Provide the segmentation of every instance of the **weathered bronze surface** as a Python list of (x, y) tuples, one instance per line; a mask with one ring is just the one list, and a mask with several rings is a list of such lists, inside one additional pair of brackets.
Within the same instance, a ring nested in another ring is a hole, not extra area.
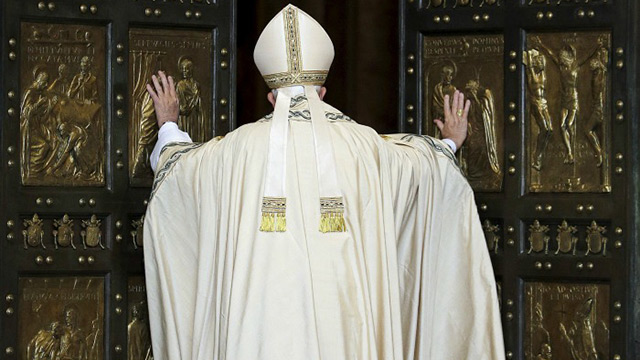
[(71, 246), (73, 249), (77, 249), (74, 243), (74, 237), (73, 220), (69, 218), (68, 214), (64, 214), (61, 220), (54, 220), (53, 226), (56, 228), (53, 232), (55, 248)]
[(102, 249), (105, 249), (102, 233), (101, 226), (101, 220), (98, 219), (96, 215), (92, 215), (89, 220), (82, 220), (82, 225), (83, 229), (80, 234), (81, 234), (84, 249), (87, 249), (87, 247), (94, 247), (98, 246)]
[(501, 4), (501, 0), (426, 0), (426, 8), (445, 8), (450, 7), (454, 8), (459, 7), (479, 7), (495, 5), (500, 6)]
[(440, 36), (427, 36), (423, 37), (423, 62), (424, 110), (423, 133), (439, 137), (439, 132), (432, 120), (443, 119), (444, 96), (453, 94), (456, 89), (462, 91), (471, 102), (469, 117), (468, 139), (458, 152), (461, 167), (473, 189), (480, 192), (497, 192), (501, 190), (503, 179), (503, 135), (504, 121), (503, 100), (504, 96), (503, 73), (503, 47), (504, 41), (502, 35), (480, 35)]
[(609, 67), (610, 35), (607, 31), (570, 33), (531, 33), (527, 35), (527, 49), (523, 54), (527, 83), (526, 112), (528, 160), (528, 187), (531, 192), (611, 192), (609, 139), (610, 123), (608, 92), (610, 82), (608, 72)]
[(43, 220), (37, 215), (39, 214), (34, 214), (31, 219), (24, 219), (23, 222), (24, 230), (22, 230), (24, 249), (28, 249), (30, 247), (36, 247), (40, 246), (44, 249), (47, 249), (44, 243), (44, 239)]
[(576, 247), (578, 239), (574, 234), (578, 231), (576, 226), (570, 226), (565, 219), (562, 224), (557, 227), (557, 234), (556, 238), (557, 246), (556, 255), (560, 253), (570, 253), (574, 256), (576, 253)]
[(490, 252), (498, 253), (499, 244), (500, 236), (499, 237), (500, 226), (492, 224), (490, 220), (484, 220), (482, 225), (487, 245)]
[(569, 5), (573, 4), (574, 5), (591, 4), (602, 3), (606, 3), (611, 0), (526, 0), (528, 5), (561, 5), (565, 4)]
[(21, 182), (26, 185), (67, 186), (101, 186), (105, 184), (104, 170), (105, 154), (105, 38), (105, 28), (96, 26), (62, 25), (22, 22), (21, 27), (21, 68), (20, 79), (22, 86), (20, 121), (21, 151)]
[(538, 253), (544, 251), (545, 254), (547, 254), (549, 249), (549, 242), (550, 238), (548, 235), (549, 230), (549, 226), (545, 225), (541, 225), (538, 220), (534, 220), (533, 224), (529, 226), (529, 235), (528, 239), (529, 245), (528, 254), (534, 252)]
[(525, 313), (526, 325), (524, 343), (526, 360), (544, 360), (559, 359), (576, 360), (609, 359), (609, 286), (604, 284), (557, 283), (528, 282), (525, 286)]
[[(216, 0), (174, 0), (167, 3), (174, 4), (184, 4), (188, 5), (199, 4), (204, 4), (211, 5), (216, 3)], [(153, 0), (144, 0), (145, 3), (152, 4), (156, 2)]]
[(58, 359), (63, 360), (102, 360), (104, 356), (104, 277), (24, 277), (19, 279), (19, 328), (18, 339), (19, 359), (40, 360)]
[(128, 349), (127, 356), (127, 360), (143, 360), (152, 359), (152, 354), (148, 315), (148, 309), (146, 299), (146, 293), (145, 280), (143, 276), (129, 277), (128, 284), (128, 296), (129, 312), (127, 324)]
[(132, 228), (135, 229), (131, 231), (132, 241), (134, 248), (135, 249), (139, 249), (138, 248), (143, 246), (143, 236), (144, 214), (140, 219), (132, 221)]
[(129, 172), (131, 184), (137, 186), (151, 186), (153, 176), (149, 162), (149, 157), (157, 140), (157, 125), (152, 101), (146, 90), (146, 84), (151, 81), (151, 75), (161, 70), (174, 78), (176, 85), (176, 92), (180, 101), (180, 111), (178, 126), (189, 134), (194, 142), (205, 142), (213, 136), (211, 113), (212, 101), (212, 56), (213, 52), (211, 32), (191, 30), (131, 29), (129, 33), (130, 54), (129, 61), (131, 68), (129, 72), (130, 99), (129, 130)]
[(598, 225), (595, 220), (590, 225), (587, 229), (586, 242), (587, 250), (585, 255), (601, 253), (606, 256), (608, 238), (603, 236), (607, 232), (606, 227)]
[(577, 256), (606, 256), (608, 239), (605, 235), (607, 231), (607, 227), (594, 221), (588, 222), (570, 223), (565, 220), (561, 222), (553, 221), (546, 221), (542, 225), (539, 220), (534, 220), (532, 224), (528, 226), (527, 253), (532, 254), (536, 253), (547, 254)]

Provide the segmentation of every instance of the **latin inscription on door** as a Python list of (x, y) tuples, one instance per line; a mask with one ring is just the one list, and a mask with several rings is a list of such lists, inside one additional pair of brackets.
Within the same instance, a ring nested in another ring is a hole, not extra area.
[(599, 284), (558, 283), (530, 282), (525, 284), (526, 306), (525, 359), (530, 360), (571, 359), (576, 360), (607, 359), (609, 352), (609, 285)]

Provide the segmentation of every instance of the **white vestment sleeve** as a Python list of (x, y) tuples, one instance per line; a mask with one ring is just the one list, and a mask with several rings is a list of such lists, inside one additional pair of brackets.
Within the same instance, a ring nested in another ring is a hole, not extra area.
[(170, 143), (175, 142), (186, 142), (190, 143), (193, 141), (187, 133), (180, 130), (175, 122), (167, 122), (160, 127), (158, 134), (158, 139), (151, 155), (150, 156), (150, 165), (155, 174), (156, 169), (159, 159), (160, 153), (163, 147)]
[(446, 143), (451, 149), (454, 154), (457, 150), (457, 147), (454, 141), (448, 138), (443, 139), (441, 140)]

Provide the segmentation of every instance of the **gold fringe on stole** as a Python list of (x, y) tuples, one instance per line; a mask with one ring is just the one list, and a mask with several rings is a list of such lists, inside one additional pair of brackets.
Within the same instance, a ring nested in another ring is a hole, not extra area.
[(286, 232), (286, 198), (278, 197), (263, 197), (262, 206), (262, 211), (261, 224), (259, 230), (265, 232)]
[(320, 197), (320, 208), (321, 212), (320, 225), (319, 231), (323, 233), (332, 232), (346, 232), (346, 226), (344, 216), (344, 202), (342, 197)]

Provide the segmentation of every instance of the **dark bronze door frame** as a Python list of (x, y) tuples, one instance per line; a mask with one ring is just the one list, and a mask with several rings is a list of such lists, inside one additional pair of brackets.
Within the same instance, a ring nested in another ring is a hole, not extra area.
[[(640, 322), (637, 281), (639, 277), (638, 206), (638, 114), (638, 28), (640, 9), (637, 1), (455, 0), (406, 0), (400, 2), (400, 89), (399, 128), (407, 132), (434, 134), (431, 120), (437, 116), (444, 95), (458, 88), (472, 101), (469, 139), (458, 158), (475, 192), (499, 286), (507, 355), (512, 359), (576, 359), (595, 353), (602, 359), (634, 359), (639, 356)], [(578, 333), (588, 334), (589, 341), (578, 339)]]
[(1, 171), (0, 212), (0, 289), (2, 308), (0, 319), (0, 359), (21, 359), (47, 347), (58, 356), (79, 359), (126, 359), (129, 353), (144, 360), (149, 347), (142, 259), (143, 230), (141, 220), (150, 191), (151, 176), (148, 159), (157, 131), (155, 120), (144, 86), (154, 71), (163, 70), (176, 78), (178, 94), (186, 105), (180, 117), (181, 126), (189, 131), (195, 140), (205, 140), (235, 128), (235, 44), (236, 1), (204, 0), (158, 2), (147, 0), (73, 1), (3, 1), (0, 7), (1, 19), (0, 146)]

